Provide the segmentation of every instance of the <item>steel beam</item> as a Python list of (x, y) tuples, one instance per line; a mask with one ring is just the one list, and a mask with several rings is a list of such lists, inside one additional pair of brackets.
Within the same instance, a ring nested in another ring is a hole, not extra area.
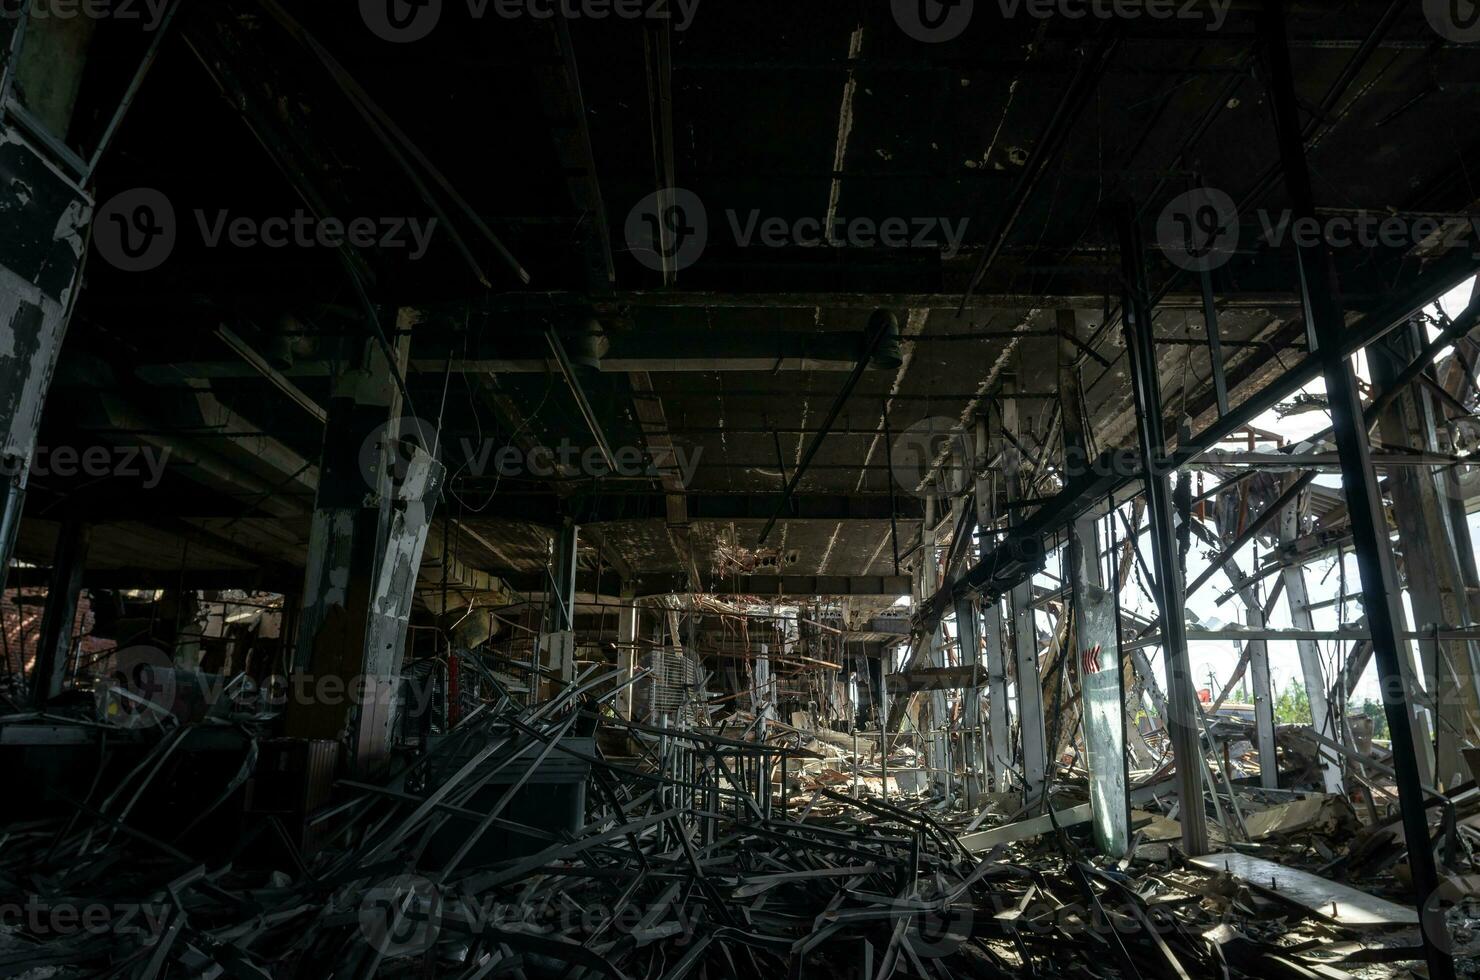
[(1124, 290), (1122, 327), (1125, 334), (1136, 405), (1155, 575), (1159, 588), (1158, 605), (1161, 628), (1161, 645), (1166, 662), (1169, 713), (1165, 719), (1177, 766), (1182, 807), (1179, 813), (1184, 851), (1193, 856), (1209, 853), (1206, 810), (1202, 803), (1206, 765), (1201, 746), (1196, 688), (1191, 675), (1183, 610), (1183, 571), (1178, 555), (1168, 474), (1173, 467), (1165, 452), (1162, 408), (1156, 352), (1152, 337), (1152, 320), (1139, 232), (1132, 211), (1128, 208), (1119, 225)]
[[(1414, 896), (1421, 918), (1438, 885), (1400, 656), (1401, 615), (1384, 510), (1372, 461), (1360, 395), (1344, 343), (1347, 331), (1330, 256), (1323, 242), (1295, 242), (1302, 299), (1328, 397), (1335, 439), (1343, 462), (1343, 480), (1364, 597), (1364, 607), (1372, 637), (1387, 718)], [(1283, 1), (1271, 0), (1260, 13), (1259, 29), (1266, 65), (1268, 91), (1293, 223), (1316, 222), (1314, 197), (1305, 158), (1301, 124), (1292, 71)], [(1425, 935), (1425, 958), (1431, 980), (1452, 980), (1455, 974), (1451, 953)]]

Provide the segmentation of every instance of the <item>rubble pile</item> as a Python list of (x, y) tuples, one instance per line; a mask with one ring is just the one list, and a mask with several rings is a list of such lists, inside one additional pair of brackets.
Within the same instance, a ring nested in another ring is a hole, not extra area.
[[(482, 706), (379, 781), (339, 780), (298, 835), (276, 816), (259, 820), (224, 853), (195, 846), (184, 822), (155, 827), (138, 817), (181, 743), (211, 727), (251, 734), (238, 722), (210, 718), (166, 731), (120, 783), (78, 801), (72, 816), (10, 827), (0, 842), (0, 976), (265, 977), (382, 976), (518, 977), (921, 976), (1322, 977), (1370, 975), (1421, 955), (1412, 911), (1373, 896), (1361, 915), (1301, 903), (1298, 885), (1262, 880), (1234, 859), (1305, 865), (1339, 879), (1343, 863), (1400, 891), (1401, 836), (1383, 825), (1352, 834), (1356, 816), (1344, 802), (1313, 795), (1263, 807), (1249, 794), (1242, 820), (1248, 838), (1229, 842), (1230, 854), (1189, 861), (1177, 848), (1177, 823), (1165, 814), (1135, 811), (1133, 855), (1115, 862), (1097, 854), (1084, 825), (1084, 794), (1069, 783), (1055, 791), (1044, 814), (1017, 820), (1007, 794), (985, 796), (973, 810), (931, 792), (885, 797), (864, 786), (854, 796), (846, 764), (822, 757), (784, 727), (761, 741), (619, 721), (604, 709), (622, 686), (592, 672), (549, 701), (525, 707), (508, 695)], [(1453, 845), (1472, 869), (1477, 799), (1473, 790), (1452, 801)]]

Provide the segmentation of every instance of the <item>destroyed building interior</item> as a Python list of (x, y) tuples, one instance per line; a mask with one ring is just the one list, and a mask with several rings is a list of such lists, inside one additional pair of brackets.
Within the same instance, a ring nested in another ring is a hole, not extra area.
[(0, 563), (0, 978), (361, 977), (547, 978), (898, 977), (1341, 978), (1480, 976), (1480, 219), (1480, 6), (1462, 0), (6, 0), (0, 3)]

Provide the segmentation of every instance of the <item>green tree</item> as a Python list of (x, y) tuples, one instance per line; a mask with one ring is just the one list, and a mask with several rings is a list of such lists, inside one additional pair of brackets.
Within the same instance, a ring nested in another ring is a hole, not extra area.
[(1274, 714), (1276, 722), (1282, 724), (1312, 724), (1312, 719), (1308, 694), (1303, 683), (1295, 678), (1291, 678), (1284, 690), (1276, 698), (1274, 706)]

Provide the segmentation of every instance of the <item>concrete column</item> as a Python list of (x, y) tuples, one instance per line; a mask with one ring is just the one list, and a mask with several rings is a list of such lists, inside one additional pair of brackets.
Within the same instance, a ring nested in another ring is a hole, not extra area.
[[(333, 739), (348, 732), (353, 763), (360, 769), (376, 766), (388, 753), (407, 624), (432, 504), (440, 490), (442, 467), (428, 454), (438, 438), (430, 422), (400, 416), (402, 407), (393, 369), (377, 342), (352, 342), (346, 368), (336, 380), (330, 403), (312, 525), (294, 670), (299, 679), (292, 690), (317, 692), (311, 697), (289, 696), (286, 723), (290, 736)], [(415, 313), (404, 309), (396, 319), (395, 370), (404, 375)]]

